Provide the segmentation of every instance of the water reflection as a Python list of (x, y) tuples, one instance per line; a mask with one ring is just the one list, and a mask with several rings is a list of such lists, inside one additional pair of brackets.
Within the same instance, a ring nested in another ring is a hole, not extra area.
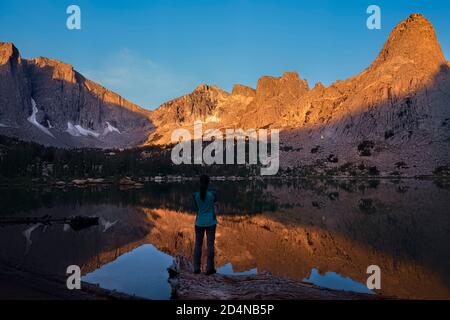
[(367, 288), (367, 286), (352, 279), (338, 274), (334, 272), (327, 272), (322, 276), (317, 269), (313, 268), (311, 271), (311, 275), (307, 278), (303, 279), (304, 282), (311, 283), (321, 287), (338, 290), (343, 290), (364, 293), (373, 294), (373, 291)]
[(143, 245), (121, 256), (115, 260), (90, 273), (86, 274), (81, 280), (98, 284), (103, 288), (114, 290), (145, 298), (154, 299), (169, 299), (171, 291), (170, 286), (167, 280), (167, 268), (173, 263), (173, 258), (170, 256), (161, 252), (151, 245)]
[(217, 272), (220, 274), (229, 275), (254, 275), (258, 273), (257, 268), (254, 268), (247, 271), (238, 272), (234, 270), (233, 265), (230, 263), (228, 263), (226, 264), (220, 268), (219, 268)]
[[(347, 290), (360, 290), (367, 278), (366, 267), (375, 264), (382, 269), (382, 293), (407, 298), (450, 298), (450, 241), (449, 190), (429, 181), (402, 180), (392, 181), (339, 180), (335, 181), (299, 180), (290, 183), (246, 182), (231, 182), (213, 183), (220, 195), (221, 209), (220, 224), (217, 233), (217, 264), (221, 273), (266, 271), (300, 280), (306, 279), (326, 286), (338, 285)], [(193, 214), (190, 194), (194, 187), (191, 183), (179, 184), (159, 184), (136, 190), (122, 190), (114, 188), (62, 189), (35, 190), (31, 189), (7, 190), (0, 192), (0, 212), (9, 216), (42, 216), (48, 214), (54, 217), (81, 216), (100, 216), (100, 225), (78, 232), (56, 225), (31, 230), (29, 226), (0, 227), (0, 259), (9, 263), (51, 274), (64, 274), (68, 265), (76, 264), (81, 266), (86, 278), (112, 288), (143, 296), (167, 298), (167, 265), (171, 263), (171, 256), (179, 254), (190, 256), (193, 248)]]
[[(160, 251), (152, 245), (148, 244), (139, 247), (117, 258), (117, 259), (82, 277), (83, 281), (96, 284), (105, 289), (115, 290), (139, 297), (151, 299), (164, 300), (170, 299), (171, 293), (171, 289), (167, 277), (167, 268), (173, 263), (173, 257)], [(256, 269), (240, 272), (234, 272), (231, 262), (218, 269), (218, 273), (228, 275), (249, 275), (258, 273)]]

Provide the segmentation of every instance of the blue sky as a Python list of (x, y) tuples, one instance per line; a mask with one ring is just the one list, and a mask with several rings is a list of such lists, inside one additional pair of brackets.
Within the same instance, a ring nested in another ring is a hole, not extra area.
[[(344, 79), (361, 71), (375, 58), (392, 28), (411, 13), (422, 12), (434, 25), (447, 58), (450, 59), (450, 1), (446, 0), (307, 0), (191, 0), (113, 0), (39, 0), (0, 0), (0, 41), (14, 42), (24, 57), (46, 56), (70, 63), (81, 73), (146, 108), (153, 109), (166, 101), (189, 92), (202, 83), (214, 84), (229, 91), (236, 82), (255, 87), (259, 77), (266, 75), (279, 76), (285, 71), (296, 71), (313, 86), (318, 80), (328, 85), (339, 79)], [(82, 13), (82, 30), (69, 31), (66, 27), (66, 8), (72, 4), (80, 5)], [(380, 5), (382, 12), (382, 30), (368, 30), (366, 26), (366, 8), (372, 4)]]

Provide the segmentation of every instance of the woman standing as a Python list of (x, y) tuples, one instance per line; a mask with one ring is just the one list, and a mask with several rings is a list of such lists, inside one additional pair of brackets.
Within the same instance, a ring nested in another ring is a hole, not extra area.
[(216, 273), (214, 262), (214, 250), (215, 236), (217, 221), (215, 211), (215, 204), (217, 200), (216, 192), (208, 190), (210, 179), (208, 175), (202, 175), (200, 178), (200, 191), (193, 194), (194, 202), (196, 206), (197, 212), (195, 224), (195, 239), (194, 262), (194, 273), (199, 274), (201, 271), (201, 261), (203, 241), (205, 233), (207, 237), (207, 262), (206, 275), (210, 275)]

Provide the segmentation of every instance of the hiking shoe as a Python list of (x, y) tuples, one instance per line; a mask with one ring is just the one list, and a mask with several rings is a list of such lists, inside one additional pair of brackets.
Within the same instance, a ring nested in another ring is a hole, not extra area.
[(216, 270), (214, 269), (210, 270), (209, 270), (205, 272), (205, 275), (212, 275), (216, 273)]

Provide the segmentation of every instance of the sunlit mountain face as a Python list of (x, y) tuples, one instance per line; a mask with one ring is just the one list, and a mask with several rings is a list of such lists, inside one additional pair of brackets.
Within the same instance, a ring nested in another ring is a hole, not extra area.
[(246, 129), (272, 128), (282, 130), (281, 166), (285, 168), (314, 163), (333, 155), (347, 162), (358, 156), (358, 144), (369, 140), (373, 146), (370, 162), (382, 170), (393, 171), (396, 163), (409, 159), (409, 174), (427, 174), (448, 159), (449, 119), (448, 97), (450, 90), (450, 70), (431, 22), (419, 14), (413, 14), (395, 27), (375, 61), (360, 73), (346, 80), (336, 82), (329, 86), (318, 84), (313, 88), (295, 72), (286, 72), (280, 77), (261, 77), (255, 89), (237, 84), (231, 94), (215, 86), (204, 84), (199, 86), (191, 93), (165, 103), (154, 111), (147, 111), (82, 76), (70, 65), (48, 58), (22, 59), (18, 50), (10, 43), (2, 43), (0, 47), (0, 103), (2, 107), (0, 133), (59, 147), (98, 147), (102, 148), (133, 147), (143, 145), (161, 145), (170, 143), (173, 130), (180, 128), (193, 129), (194, 121), (202, 121), (205, 129), (241, 128)]
[[(215, 262), (219, 274), (246, 275), (266, 272), (326, 288), (404, 299), (450, 299), (450, 178), (450, 64), (445, 57), (431, 20), (420, 14), (412, 14), (394, 27), (372, 63), (352, 77), (326, 85), (319, 83), (312, 85), (301, 73), (288, 71), (275, 76), (261, 76), (254, 88), (238, 83), (229, 91), (212, 84), (197, 83), (182, 96), (176, 96), (151, 111), (135, 104), (77, 71), (70, 63), (43, 57), (26, 59), (12, 42), (0, 42), (0, 296), (10, 298), (9, 290), (2, 290), (2, 270), (8, 268), (15, 279), (7, 283), (16, 295), (34, 296), (37, 290), (22, 285), (22, 271), (34, 279), (65, 279), (68, 266), (80, 266), (83, 281), (111, 290), (150, 299), (171, 299), (167, 269), (178, 255), (193, 259), (195, 212), (192, 193), (199, 189), (198, 175), (211, 175), (211, 186), (218, 194), (218, 220)], [(244, 132), (246, 149), (252, 141), (245, 132), (279, 132), (280, 144), (267, 143), (279, 150), (279, 172), (270, 178), (260, 175), (260, 164), (246, 162), (237, 164), (175, 163), (173, 156), (175, 130), (192, 133), (198, 123), (203, 127), (200, 136), (187, 139), (190, 147), (193, 139), (203, 148), (211, 142), (202, 134), (208, 130)], [(369, 266), (378, 266), (381, 272), (381, 289), (368, 289), (367, 282)], [(74, 217), (97, 219), (99, 223), (77, 228), (66, 221)], [(50, 283), (49, 296), (55, 295)]]

